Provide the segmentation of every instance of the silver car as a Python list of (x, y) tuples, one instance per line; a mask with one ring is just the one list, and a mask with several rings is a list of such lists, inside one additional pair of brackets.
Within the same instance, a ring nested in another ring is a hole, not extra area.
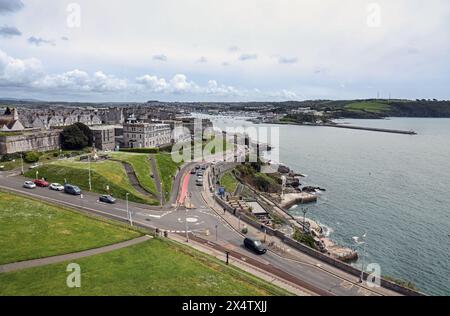
[(34, 189), (36, 188), (36, 184), (31, 181), (26, 181), (23, 186), (25, 188), (30, 189)]

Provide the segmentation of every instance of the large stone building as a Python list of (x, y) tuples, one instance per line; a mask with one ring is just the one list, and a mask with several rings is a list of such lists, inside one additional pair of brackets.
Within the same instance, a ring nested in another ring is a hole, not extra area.
[(115, 149), (116, 145), (116, 132), (115, 134), (116, 127), (114, 126), (96, 126), (90, 128), (93, 134), (93, 140), (95, 148), (96, 148), (102, 151), (112, 151)]
[(142, 123), (132, 119), (123, 125), (123, 145), (128, 148), (154, 148), (166, 146), (171, 144), (171, 128), (169, 124)]
[(8, 107), (3, 114), (4, 115), (0, 115), (0, 132), (15, 132), (22, 131), (26, 128), (24, 126), (19, 119), (18, 111), (15, 108), (11, 109)]
[(4, 135), (0, 136), (0, 155), (10, 154), (22, 152), (35, 151), (46, 151), (55, 150), (60, 148), (60, 136), (61, 130), (42, 131), (36, 130), (32, 131), (23, 132), (19, 134)]

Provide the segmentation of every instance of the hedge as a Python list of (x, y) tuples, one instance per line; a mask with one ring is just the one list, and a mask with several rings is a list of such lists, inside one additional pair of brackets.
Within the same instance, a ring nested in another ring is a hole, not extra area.
[(126, 148), (124, 149), (120, 149), (121, 152), (140, 153), (145, 154), (155, 154), (159, 153), (159, 148)]

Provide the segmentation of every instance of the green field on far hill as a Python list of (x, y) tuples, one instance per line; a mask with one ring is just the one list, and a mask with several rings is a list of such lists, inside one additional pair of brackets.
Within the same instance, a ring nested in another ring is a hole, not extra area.
[(138, 237), (140, 233), (126, 228), (88, 217), (74, 211), (10, 193), (0, 191), (0, 264), (15, 262), (58, 255), (100, 247)]
[(375, 113), (382, 113), (387, 111), (390, 110), (390, 106), (387, 104), (382, 102), (372, 101), (362, 101), (364, 102), (359, 102), (351, 103), (345, 106), (345, 109), (349, 111), (363, 111)]

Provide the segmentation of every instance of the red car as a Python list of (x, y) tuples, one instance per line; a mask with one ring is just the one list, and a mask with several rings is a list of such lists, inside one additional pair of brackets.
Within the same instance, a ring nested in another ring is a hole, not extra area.
[(49, 187), (50, 184), (44, 180), (39, 179), (37, 180), (32, 181), (37, 185), (35, 186), (42, 187)]

